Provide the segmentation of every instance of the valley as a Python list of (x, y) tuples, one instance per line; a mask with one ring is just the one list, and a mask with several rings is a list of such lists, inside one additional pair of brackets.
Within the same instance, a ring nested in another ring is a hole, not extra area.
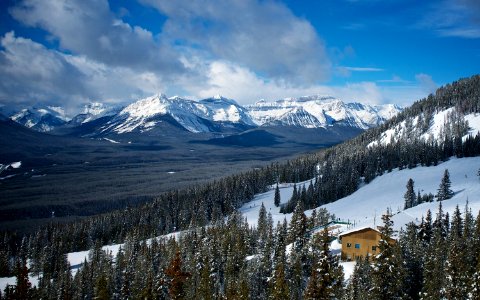
[(0, 224), (4, 230), (32, 230), (50, 222), (64, 222), (149, 202), (165, 192), (184, 188), (290, 159), (302, 154), (330, 147), (356, 136), (369, 127), (376, 126), (398, 112), (400, 108), (393, 106), (374, 107), (358, 104), (347, 104), (335, 98), (315, 96), (281, 100), (269, 103), (261, 102), (244, 108), (232, 100), (218, 96), (197, 101), (162, 95), (156, 95), (135, 102), (123, 108), (108, 107), (98, 102), (85, 106), (84, 111), (67, 122), (63, 110), (58, 107), (24, 109), (0, 121), (0, 155), (2, 164), (18, 161), (22, 161), (22, 168), (3, 172), (1, 176), (0, 187), (3, 198), (0, 202)]
[(303, 129), (299, 128), (285, 129), (268, 128), (250, 131), (236, 137), (235, 135), (224, 138), (213, 138), (207, 135), (196, 135), (182, 132), (153, 138), (135, 136), (111, 136), (111, 138), (79, 138), (64, 136), (55, 136), (31, 131), (12, 123), (0, 125), (9, 134), (0, 136), (0, 155), (5, 163), (21, 161), (22, 167), (1, 173), (0, 190), (2, 196), (0, 202), (0, 224), (3, 230), (32, 230), (50, 222), (63, 222), (148, 202), (164, 192), (206, 182), (240, 172), (262, 167), (273, 162), (292, 158), (299, 154), (313, 151), (336, 144), (361, 132), (360, 130), (348, 130), (340, 128), (335, 131), (327, 131), (323, 129)]

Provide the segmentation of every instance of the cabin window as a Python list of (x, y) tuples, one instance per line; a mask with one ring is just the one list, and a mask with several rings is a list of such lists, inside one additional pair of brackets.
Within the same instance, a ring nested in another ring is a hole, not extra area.
[(355, 244), (355, 249), (360, 249), (360, 244)]
[(352, 244), (351, 243), (347, 243), (347, 247), (350, 248)]
[(377, 246), (372, 246), (372, 251), (376, 251)]

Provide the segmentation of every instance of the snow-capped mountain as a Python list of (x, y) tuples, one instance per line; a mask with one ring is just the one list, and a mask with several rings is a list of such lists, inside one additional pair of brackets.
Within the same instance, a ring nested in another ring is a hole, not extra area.
[(214, 96), (214, 97), (201, 100), (198, 102), (209, 108), (208, 119), (215, 121), (226, 122), (237, 122), (244, 123), (248, 125), (255, 125), (250, 116), (248, 112), (244, 107), (239, 105), (235, 100), (226, 98), (219, 95)]
[[(294, 126), (300, 128), (325, 128), (335, 124), (362, 130), (377, 126), (401, 111), (397, 105), (386, 105), (372, 106), (359, 103), (347, 103), (332, 97), (312, 96), (296, 98), (287, 98), (272, 102), (260, 101), (252, 105), (245, 106), (239, 105), (236, 101), (218, 95), (213, 97), (197, 101), (178, 97), (168, 97), (163, 94), (159, 94), (138, 100), (125, 107), (110, 106), (95, 101), (84, 106), (82, 111), (70, 120), (66, 118), (62, 109), (57, 107), (50, 107), (38, 109), (28, 108), (12, 115), (11, 119), (27, 127), (40, 131), (50, 131), (60, 127), (56, 134), (62, 134), (62, 129), (82, 127), (91, 129), (81, 130), (82, 135), (111, 134), (120, 134), (132, 132), (148, 132), (167, 123), (192, 133), (210, 132), (221, 133), (237, 133), (252, 128), (262, 126)], [(96, 125), (90, 127), (94, 120)], [(161, 127), (160, 131), (167, 129)]]
[(25, 126), (32, 129), (43, 132), (47, 132), (52, 130), (57, 127), (64, 125), (69, 120), (64, 111), (61, 107), (48, 106), (43, 108), (26, 108), (16, 113), (10, 117), (12, 120)]
[(69, 125), (79, 125), (93, 121), (103, 117), (113, 116), (119, 113), (124, 107), (118, 106), (108, 106), (102, 103), (96, 102), (90, 102), (92, 103), (85, 104), (82, 112), (74, 117), (69, 123)]
[(209, 132), (216, 131), (217, 126), (231, 127), (237, 124), (242, 125), (253, 126), (254, 124), (245, 109), (234, 101), (219, 96), (199, 101), (195, 101), (181, 98), (177, 96), (169, 98), (162, 94), (139, 100), (129, 105), (122, 110), (109, 122), (103, 127), (102, 132), (108, 132), (123, 133), (137, 131), (143, 132), (151, 130), (159, 123), (164, 121), (160, 117), (167, 116), (172, 118), (182, 127), (188, 131), (196, 133), (201, 132)]
[(260, 126), (264, 125), (277, 126), (281, 125), (286, 126), (295, 126), (309, 128), (315, 128), (324, 127), (334, 124), (339, 124), (362, 129), (366, 129), (377, 126), (401, 111), (400, 107), (391, 104), (374, 106), (358, 103), (346, 103), (333, 97), (313, 96), (297, 98), (288, 98), (271, 102), (267, 102), (263, 100), (247, 107), (252, 118), (255, 123)]

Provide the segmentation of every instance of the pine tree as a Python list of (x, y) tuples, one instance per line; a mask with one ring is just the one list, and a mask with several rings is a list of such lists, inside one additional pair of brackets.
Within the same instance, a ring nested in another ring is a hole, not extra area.
[(424, 248), (426, 248), (429, 244), (431, 240), (432, 236), (432, 215), (430, 210), (427, 210), (427, 215), (425, 219), (422, 218), (422, 222), (421, 222), (418, 234), (420, 239), (422, 242)]
[(416, 198), (414, 190), (414, 181), (410, 178), (408, 181), (406, 186), (407, 190), (405, 194), (404, 195), (405, 204), (404, 205), (404, 209), (407, 209), (412, 207), (416, 205), (415, 200), (416, 202)]
[(472, 299), (476, 300), (480, 300), (480, 252), (477, 252), (477, 255), (476, 255), (478, 263), (477, 262), (476, 270), (473, 276), (472, 277), (472, 282), (471, 284), (469, 298)]
[(368, 256), (366, 256), (365, 259), (359, 258), (357, 259), (353, 274), (352, 275), (349, 282), (346, 293), (346, 300), (371, 300), (370, 292), (372, 288), (372, 282), (371, 278), (372, 270)]
[(281, 200), (279, 188), (278, 183), (277, 184), (275, 189), (274, 200), (274, 205), (277, 207), (281, 206), (280, 205)]
[(438, 201), (448, 200), (448, 199), (452, 198), (454, 194), (452, 190), (451, 189), (451, 184), (450, 177), (448, 169), (446, 169), (443, 176), (436, 196)]
[(165, 273), (170, 279), (168, 286), (168, 292), (171, 298), (177, 300), (184, 299), (185, 287), (184, 288), (185, 282), (190, 275), (189, 273), (182, 271), (182, 262), (179, 251), (176, 251), (174, 259), (170, 263), (167, 269), (165, 269)]
[(295, 242), (294, 248), (299, 249), (303, 247), (306, 242), (306, 238), (305, 236), (307, 232), (307, 218), (303, 210), (303, 206), (301, 202), (298, 202), (293, 213), (292, 218), (290, 222), (289, 235), (288, 242), (290, 243)]
[(460, 211), (457, 205), (452, 220), (452, 227), (450, 232), (449, 241), (448, 254), (445, 269), (446, 276), (445, 289), (446, 297), (449, 299), (467, 299), (468, 277), (468, 269), (465, 261), (468, 253), (465, 253), (465, 245), (463, 237), (463, 223)]
[(286, 281), (285, 267), (283, 262), (279, 262), (276, 267), (274, 273), (271, 283), (270, 293), (270, 297), (269, 298), (273, 300), (278, 300), (289, 299), (290, 297), (287, 280)]
[(343, 289), (343, 272), (342, 268), (338, 263), (337, 258), (333, 256), (329, 248), (330, 244), (330, 239), (327, 226), (325, 227), (320, 236), (314, 236), (312, 244), (313, 260), (312, 273), (304, 295), (304, 299), (337, 299), (341, 298)]
[(21, 263), (19, 262), (17, 265), (17, 269), (16, 284), (14, 292), (14, 299), (30, 299), (31, 295), (31, 284), (28, 277), (28, 269), (25, 261)]
[(400, 241), (405, 269), (405, 293), (408, 297), (408, 299), (419, 299), (419, 294), (422, 289), (423, 277), (423, 251), (424, 247), (419, 233), (418, 232), (417, 227), (413, 222), (406, 225), (406, 231), (400, 233)]
[(97, 280), (95, 287), (95, 299), (107, 300), (112, 298), (109, 290), (108, 288), (108, 284), (107, 279), (105, 274), (100, 274), (100, 275)]
[(416, 201), (416, 205), (422, 204), (424, 201), (424, 200), (420, 192), (420, 190), (417, 191)]
[(374, 263), (372, 275), (372, 280), (373, 284), (372, 291), (372, 299), (396, 299), (403, 295), (402, 285), (404, 277), (404, 272), (401, 255), (401, 252), (397, 243), (392, 244), (393, 228), (393, 223), (390, 212), (388, 211), (382, 217), (384, 225), (381, 228), (381, 239), (378, 247), (380, 252), (377, 256)]
[(424, 281), (420, 299), (427, 300), (432, 300), (443, 299), (445, 296), (445, 291), (444, 287), (445, 283), (445, 272), (444, 270), (446, 258), (446, 225), (445, 216), (442, 209), (442, 204), (439, 202), (439, 210), (433, 228), (433, 235), (430, 243), (427, 248), (424, 261), (423, 274)]
[(262, 201), (262, 203), (259, 212), (258, 220), (257, 225), (257, 230), (261, 238), (263, 239), (266, 234), (267, 228), (267, 214), (266, 209), (263, 203)]

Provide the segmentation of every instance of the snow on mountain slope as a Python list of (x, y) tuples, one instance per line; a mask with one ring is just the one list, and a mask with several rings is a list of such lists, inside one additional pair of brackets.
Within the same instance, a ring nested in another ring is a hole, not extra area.
[(110, 130), (119, 133), (131, 132), (135, 130), (146, 131), (151, 130), (156, 125), (155, 116), (169, 115), (188, 131), (193, 132), (209, 132), (213, 129), (208, 125), (208, 121), (215, 122), (223, 122), (240, 123), (249, 125), (253, 123), (243, 108), (231, 100), (221, 97), (206, 99), (199, 102), (181, 98), (177, 96), (169, 98), (162, 94), (139, 100), (127, 106), (107, 124), (103, 131)]
[(401, 122), (392, 128), (389, 129), (382, 133), (379, 139), (371, 142), (367, 147), (371, 147), (377, 145), (387, 145), (392, 142), (396, 142), (405, 137), (410, 137), (410, 139), (417, 137), (424, 140), (434, 139), (435, 140), (441, 140), (442, 133), (446, 131), (446, 124), (448, 123), (448, 119), (453, 115), (459, 117), (468, 122), (469, 130), (468, 128), (468, 133), (463, 136), (464, 139), (471, 135), (475, 136), (480, 130), (480, 114), (471, 113), (464, 116), (456, 114), (455, 108), (452, 107), (435, 113), (431, 118), (431, 121), (427, 124), (427, 128), (422, 128), (422, 124), (419, 124), (426, 116), (417, 116), (412, 119), (408, 119)]
[(218, 95), (213, 97), (197, 101), (182, 98), (177, 96), (169, 98), (161, 93), (153, 96), (138, 100), (125, 107), (109, 107), (101, 103), (93, 102), (86, 105), (83, 110), (70, 120), (65, 115), (62, 109), (58, 107), (50, 107), (38, 109), (26, 108), (11, 117), (15, 121), (27, 127), (41, 131), (50, 131), (68, 122), (67, 127), (75, 127), (105, 117), (113, 117), (102, 128), (101, 133), (108, 133), (112, 132), (118, 134), (135, 131), (145, 132), (154, 129), (161, 120), (161, 116), (170, 116), (182, 127), (191, 132), (218, 132), (225, 128), (234, 128), (243, 130), (256, 126), (293, 126), (307, 128), (324, 128), (333, 124), (338, 124), (363, 129), (377, 126), (401, 111), (399, 107), (392, 105), (371, 106), (358, 103), (345, 103), (332, 97), (308, 96), (297, 98), (288, 98), (272, 102), (260, 101), (253, 105), (245, 106), (240, 105), (233, 100)]
[[(422, 194), (430, 193), (435, 194), (438, 188), (445, 169), (449, 169), (452, 185), (451, 187), (455, 194), (453, 198), (442, 202), (444, 212), (452, 213), (457, 205), (463, 210), (467, 202), (475, 215), (480, 211), (480, 198), (476, 195), (480, 195), (480, 180), (477, 174), (480, 164), (480, 157), (472, 158), (452, 158), (448, 161), (435, 166), (400, 170), (396, 169), (391, 172), (378, 177), (368, 184), (360, 188), (353, 194), (329, 204), (321, 206), (343, 220), (349, 220), (357, 226), (368, 226), (381, 225), (381, 216), (389, 207), (395, 215), (392, 218), (396, 231), (410, 222), (419, 222), (429, 208), (434, 216), (438, 209), (439, 202), (424, 203), (403, 211), (404, 203), (403, 196), (406, 190), (406, 183), (410, 177), (414, 180), (415, 191), (420, 190)], [(254, 199), (241, 207), (240, 211), (247, 219), (250, 226), (256, 226), (260, 207), (263, 201), (266, 208), (272, 215), (275, 224), (285, 218), (290, 221), (292, 214), (281, 214), (278, 208), (274, 206), (274, 188), (263, 194), (256, 195)], [(284, 184), (280, 186), (281, 203), (286, 203), (291, 197), (293, 190), (293, 184)], [(298, 187), (310, 183), (307, 181), (296, 185)], [(312, 214), (311, 210), (304, 212), (308, 215)]]
[(55, 128), (64, 124), (69, 120), (64, 111), (61, 107), (47, 106), (49, 107), (35, 108), (26, 108), (21, 110), (10, 117), (12, 120), (29, 128), (39, 131), (46, 132), (53, 130)]
[(255, 125), (255, 123), (251, 120), (250, 116), (245, 108), (241, 106), (232, 99), (228, 99), (219, 95), (213, 96), (215, 97), (204, 99), (199, 101), (200, 104), (205, 105), (208, 109), (207, 118), (213, 121), (220, 122), (242, 122), (248, 125)]
[(400, 112), (402, 109), (395, 105), (385, 105), (373, 106), (357, 103), (346, 103), (333, 97), (313, 96), (297, 98), (288, 98), (272, 102), (267, 102), (263, 100), (247, 107), (254, 122), (258, 125), (276, 125), (299, 126), (309, 128), (325, 127), (334, 123), (365, 129), (376, 126)]
[(120, 112), (124, 108), (120, 106), (108, 106), (102, 103), (96, 102), (92, 102), (85, 105), (82, 112), (77, 115), (70, 120), (68, 124), (72, 126), (76, 126), (96, 120), (103, 117), (109, 116), (113, 116)]

